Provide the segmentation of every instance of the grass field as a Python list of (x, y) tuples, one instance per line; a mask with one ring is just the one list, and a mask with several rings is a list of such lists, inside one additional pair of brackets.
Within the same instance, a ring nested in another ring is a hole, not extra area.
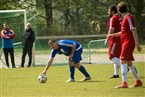
[[(88, 64), (90, 65), (85, 65), (86, 68), (90, 74), (92, 78), (92, 80), (87, 82), (80, 82), (80, 81), (83, 77), (83, 76), (77, 69), (75, 73), (75, 78), (76, 82), (70, 83), (65, 83), (69, 76), (69, 71), (68, 66), (53, 66), (48, 70), (47, 75), (48, 80), (47, 83), (39, 83), (37, 79), (38, 75), (43, 71), (44, 67), (23, 68), (9, 69), (0, 69), (0, 97), (145, 97), (145, 83), (142, 87), (123, 89), (114, 89), (116, 88), (113, 88), (121, 82), (121, 78), (117, 79), (109, 79), (109, 76), (113, 74), (113, 65), (102, 65)], [(144, 84), (145, 82), (145, 64), (143, 63), (137, 63), (135, 64), (138, 70), (138, 73), (141, 78)], [(128, 84), (130, 85), (132, 84), (134, 80), (131, 74), (129, 72), (128, 77)]]

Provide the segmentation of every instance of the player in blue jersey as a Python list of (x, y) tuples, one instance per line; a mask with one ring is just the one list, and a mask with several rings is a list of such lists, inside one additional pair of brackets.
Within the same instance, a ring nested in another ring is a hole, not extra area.
[(80, 62), (82, 59), (81, 55), (83, 50), (81, 44), (75, 41), (71, 40), (61, 40), (57, 41), (53, 40), (49, 40), (48, 45), (49, 43), (49, 45), (52, 49), (49, 60), (48, 59), (48, 63), (45, 68), (43, 72), (41, 73), (46, 75), (46, 73), (48, 69), (51, 65), (55, 56), (57, 53), (60, 54), (65, 54), (63, 55), (68, 56), (68, 62), (70, 69), (70, 78), (65, 82), (73, 82), (75, 81), (74, 76), (75, 67), (86, 77), (82, 80), (80, 81), (84, 81), (91, 80), (91, 77), (90, 76), (84, 67), (84, 66), (81, 65)]

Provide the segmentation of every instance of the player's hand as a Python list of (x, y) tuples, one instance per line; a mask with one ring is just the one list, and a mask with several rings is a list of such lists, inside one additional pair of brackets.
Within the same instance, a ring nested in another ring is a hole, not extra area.
[(106, 39), (104, 43), (104, 45), (108, 45), (108, 39)]
[(73, 54), (69, 55), (68, 61), (71, 62), (73, 62), (73, 58), (72, 60), (73, 55), (71, 55)]
[(108, 34), (107, 37), (108, 39), (114, 36), (111, 35), (113, 34)]
[(141, 46), (139, 45), (136, 46), (138, 51), (141, 52), (142, 50)]
[(45, 70), (39, 75), (44, 75), (42, 74), (46, 75), (46, 70)]
[(6, 39), (11, 38), (9, 36), (5, 34), (4, 37)]

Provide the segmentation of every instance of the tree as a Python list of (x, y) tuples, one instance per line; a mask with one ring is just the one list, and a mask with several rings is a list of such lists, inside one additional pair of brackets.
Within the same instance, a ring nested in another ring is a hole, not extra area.
[(126, 0), (127, 3), (129, 7), (129, 9), (134, 16), (135, 17), (137, 32), (139, 33), (139, 37), (144, 38), (145, 38), (145, 36), (143, 32), (145, 32), (145, 28), (140, 25), (145, 25), (145, 16), (143, 16), (143, 14), (145, 6), (144, 7), (145, 3), (145, 0)]

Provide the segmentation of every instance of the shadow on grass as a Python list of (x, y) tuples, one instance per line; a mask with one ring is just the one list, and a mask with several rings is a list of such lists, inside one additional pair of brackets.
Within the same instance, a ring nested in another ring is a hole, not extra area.
[(145, 78), (145, 77), (141, 76), (139, 77), (141, 78)]
[(82, 83), (95, 82), (106, 82), (104, 81), (92, 80), (88, 81), (75, 81), (78, 83)]
[[(145, 77), (143, 76), (138, 77), (144, 79), (145, 79)], [(130, 79), (135, 78), (133, 77), (127, 77)]]

